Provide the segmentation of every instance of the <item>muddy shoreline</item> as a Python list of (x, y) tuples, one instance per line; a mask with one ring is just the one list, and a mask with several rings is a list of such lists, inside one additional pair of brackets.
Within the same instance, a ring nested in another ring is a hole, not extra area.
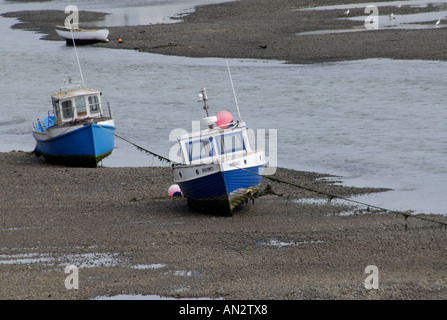
[[(192, 14), (179, 18), (179, 23), (160, 24), (122, 27), (110, 27), (109, 43), (102, 43), (93, 45), (100, 47), (128, 49), (162, 54), (193, 57), (214, 57), (271, 59), (302, 64), (376, 58), (447, 60), (447, 28), (441, 28), (446, 22), (442, 21), (439, 28), (419, 30), (406, 30), (396, 29), (309, 35), (297, 35), (303, 32), (323, 30), (351, 30), (364, 28), (364, 22), (341, 19), (345, 10), (316, 10), (304, 11), (300, 9), (339, 3), (331, 0), (308, 1), (276, 0), (246, 0), (212, 5), (198, 6)], [(13, 27), (43, 33), (43, 39), (61, 41), (53, 28), (64, 23), (66, 16), (63, 11), (48, 10), (50, 11), (26, 11), (7, 13), (3, 16), (17, 18), (21, 21)], [(430, 5), (426, 8), (405, 6), (380, 7), (380, 15), (418, 13), (438, 10), (436, 6)], [(81, 24), (103, 19), (106, 13), (80, 11), (79, 15)], [(351, 9), (351, 16), (365, 15), (364, 8)], [(435, 21), (426, 21), (434, 25)], [(119, 38), (124, 42), (118, 43)]]
[[(0, 299), (92, 299), (103, 296), (130, 295), (158, 295), (162, 297), (289, 300), (310, 299), (447, 299), (446, 256), (447, 242), (446, 231), (433, 223), (372, 210), (347, 203), (324, 200), (318, 203), (302, 200), (316, 195), (264, 179), (262, 190), (270, 184), (274, 193), (266, 193), (240, 208), (232, 217), (222, 217), (188, 210), (185, 199), (167, 197), (167, 189), (172, 183), (171, 167), (117, 168), (79, 168), (50, 165), (42, 159), (23, 152), (0, 153), (0, 213), (0, 286)], [(321, 174), (279, 168), (274, 177), (355, 199), (355, 195), (383, 190), (376, 189), (343, 187)], [(64, 268), (72, 264), (79, 267), (79, 290), (66, 289)], [(379, 289), (367, 290), (364, 285), (367, 265), (376, 265), (380, 273)], [(426, 216), (446, 223), (445, 216)]]
[[(173, 183), (170, 167), (118, 168), (78, 168), (49, 165), (41, 158), (15, 151), (0, 154), (0, 299), (14, 300), (93, 299), (100, 296), (133, 295), (158, 295), (163, 297), (194, 298), (296, 300), (323, 299), (447, 299), (446, 231), (434, 223), (336, 201), (309, 201), (317, 195), (286, 185), (263, 180), (262, 191), (270, 185), (274, 193), (267, 192), (239, 209), (232, 217), (222, 217), (188, 210), (185, 199), (167, 197), (167, 189)], [(285, 1), (248, 0), (200, 7), (181, 23), (131, 27), (110, 28), (110, 42), (94, 46), (196, 57), (222, 57), (272, 59), (296, 63), (311, 63), (370, 58), (423, 59), (445, 60), (447, 50), (446, 29), (399, 31), (371, 31), (346, 34), (295, 36), (302, 31), (354, 28), (359, 24), (337, 19), (342, 12), (304, 12), (293, 10), (310, 5), (310, 1)], [(341, 186), (324, 174), (278, 168), (275, 178), (355, 199), (356, 195), (386, 190)], [(26, 11), (5, 14), (24, 22), (13, 27), (40, 32), (46, 40), (62, 41), (54, 34), (54, 26), (63, 23), (66, 15), (61, 11)], [(79, 266), (79, 289), (66, 289), (64, 268), (69, 265)], [(380, 280), (378, 289), (365, 289), (365, 267), (377, 265)], [(80, 12), (81, 21), (95, 21), (103, 17), (102, 13)], [(446, 216), (423, 215), (431, 219), (446, 222)], [(332, 1), (312, 1), (315, 5), (328, 4)], [(402, 10), (425, 10), (415, 8)]]

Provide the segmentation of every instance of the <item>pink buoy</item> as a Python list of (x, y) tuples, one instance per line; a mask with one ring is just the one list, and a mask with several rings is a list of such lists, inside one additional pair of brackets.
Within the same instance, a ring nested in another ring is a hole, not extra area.
[(172, 196), (177, 196), (181, 195), (181, 191), (180, 187), (176, 184), (169, 186), (168, 192), (169, 196), (174, 197)]
[(223, 111), (219, 111), (216, 115), (217, 119), (217, 121), (215, 122), (218, 127), (222, 129), (227, 129), (232, 122), (233, 121), (233, 117), (231, 113), (225, 110), (221, 110)]

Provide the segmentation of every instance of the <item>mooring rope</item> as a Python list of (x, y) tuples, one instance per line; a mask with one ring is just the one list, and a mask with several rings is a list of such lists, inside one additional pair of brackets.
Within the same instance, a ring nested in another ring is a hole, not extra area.
[(233, 165), (233, 166), (251, 173), (262, 177), (274, 182), (286, 184), (294, 187), (308, 191), (328, 197), (330, 201), (335, 198), (345, 201), (365, 206), (369, 208), (373, 208), (387, 212), (393, 213), (397, 215), (402, 215), (405, 220), (405, 231), (407, 228), (406, 221), (409, 217), (438, 224), (446, 230), (447, 230), (447, 223), (424, 217), (406, 212), (401, 211), (393, 210), (363, 202), (340, 196), (329, 193), (324, 191), (318, 190), (303, 186), (283, 180), (265, 175), (242, 168)]
[(134, 143), (127, 139), (105, 128), (97, 123), (96, 124), (97, 126), (107, 131), (112, 134), (116, 137), (134, 146), (139, 150), (159, 159), (161, 162), (165, 162), (169, 163), (176, 164), (175, 162), (165, 157), (151, 151)]

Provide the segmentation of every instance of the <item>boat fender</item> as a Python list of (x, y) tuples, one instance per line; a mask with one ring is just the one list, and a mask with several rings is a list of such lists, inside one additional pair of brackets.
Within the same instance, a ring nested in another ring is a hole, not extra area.
[(177, 196), (181, 196), (182, 192), (181, 194), (181, 190), (179, 186), (180, 185), (175, 184), (173, 185), (171, 185), (168, 190), (168, 195), (171, 197)]

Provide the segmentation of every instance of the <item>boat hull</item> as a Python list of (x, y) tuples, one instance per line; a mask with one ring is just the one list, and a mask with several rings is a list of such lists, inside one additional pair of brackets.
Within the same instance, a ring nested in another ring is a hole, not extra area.
[(95, 167), (97, 163), (112, 153), (114, 146), (114, 136), (115, 126), (110, 124), (108, 125), (87, 124), (76, 127), (68, 132), (52, 137), (48, 133), (49, 129), (45, 132), (33, 131), (33, 135), (36, 141), (36, 152), (44, 156), (49, 162), (62, 164), (72, 166), (78, 166)]
[(108, 40), (109, 31), (106, 29), (91, 30), (79, 29), (74, 29), (71, 33), (70, 29), (66, 29), (58, 28), (56, 31), (60, 37), (66, 40), (67, 45), (73, 45), (73, 38), (77, 44), (90, 44), (98, 42), (107, 42)]
[[(183, 195), (188, 199), (188, 204), (194, 208), (226, 215), (232, 215), (233, 210), (246, 200), (252, 198), (254, 194), (258, 191), (261, 182), (264, 165), (257, 165), (240, 168), (233, 167), (229, 168), (222, 164), (212, 164), (210, 165), (200, 165), (174, 168), (174, 180), (179, 186)], [(180, 173), (182, 177), (186, 177), (186, 179), (180, 178)], [(188, 178), (194, 175), (198, 177)]]

